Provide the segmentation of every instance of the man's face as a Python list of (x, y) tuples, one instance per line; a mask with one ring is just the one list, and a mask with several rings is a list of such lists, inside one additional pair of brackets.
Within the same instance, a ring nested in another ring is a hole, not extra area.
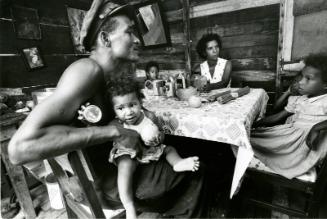
[(136, 28), (133, 21), (128, 18), (129, 17), (122, 15), (120, 15), (115, 17), (112, 19), (116, 19), (116, 29), (109, 34), (110, 41), (111, 43), (111, 47), (114, 57), (130, 61), (137, 61), (139, 58), (140, 42), (135, 33), (135, 28)]

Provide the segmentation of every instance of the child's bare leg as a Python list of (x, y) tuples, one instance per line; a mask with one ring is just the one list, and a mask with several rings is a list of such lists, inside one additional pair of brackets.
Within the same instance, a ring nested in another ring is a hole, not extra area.
[(118, 158), (117, 157), (118, 171), (118, 175), (117, 180), (119, 195), (122, 203), (126, 211), (126, 218), (129, 219), (133, 219), (137, 218), (136, 211), (134, 204), (133, 191), (133, 175), (136, 168), (136, 161), (132, 160), (129, 156), (122, 156)]
[(165, 149), (166, 159), (171, 166), (173, 167), (174, 171), (178, 172), (189, 171), (197, 171), (199, 167), (200, 163), (199, 162), (199, 158), (195, 156), (194, 157), (182, 158), (180, 157), (175, 148), (171, 147), (172, 146), (167, 146)]

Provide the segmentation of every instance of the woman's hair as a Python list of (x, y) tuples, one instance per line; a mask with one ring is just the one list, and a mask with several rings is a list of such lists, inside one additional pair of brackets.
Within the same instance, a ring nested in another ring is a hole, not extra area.
[(149, 61), (146, 65), (146, 69), (145, 67), (146, 73), (148, 73), (151, 67), (156, 67), (158, 70), (159, 72), (159, 64), (157, 62), (153, 61)]
[(196, 46), (196, 50), (198, 54), (201, 58), (205, 59), (207, 58), (206, 49), (207, 43), (214, 40), (218, 43), (219, 48), (221, 51), (222, 45), (221, 40), (219, 35), (218, 34), (210, 33), (202, 36), (201, 38), (198, 42)]
[(144, 96), (141, 92), (140, 88), (137, 82), (134, 78), (129, 75), (126, 75), (119, 78), (116, 78), (109, 81), (106, 86), (106, 99), (111, 102), (112, 102), (113, 97), (127, 95), (125, 94), (135, 93), (137, 97), (140, 101), (144, 98)]
[(327, 54), (325, 53), (320, 53), (318, 54), (310, 54), (310, 55), (306, 57), (304, 61), (306, 66), (310, 66), (320, 70), (321, 72), (322, 81), (327, 82)]

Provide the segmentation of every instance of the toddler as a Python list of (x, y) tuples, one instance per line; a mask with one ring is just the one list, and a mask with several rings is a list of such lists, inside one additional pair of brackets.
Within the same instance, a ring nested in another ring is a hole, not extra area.
[(159, 67), (158, 63), (154, 61), (151, 61), (147, 63), (146, 67), (145, 71), (146, 69), (146, 74), (147, 80), (155, 80), (159, 79)]
[(197, 171), (199, 167), (199, 161), (198, 157), (181, 158), (173, 147), (162, 144), (164, 138), (164, 134), (160, 129), (157, 118), (153, 113), (142, 108), (141, 101), (142, 95), (135, 82), (130, 79), (121, 79), (112, 83), (108, 84), (107, 96), (112, 103), (116, 116), (116, 120), (112, 123), (121, 124), (124, 128), (134, 130), (139, 133), (143, 143), (137, 148), (130, 148), (127, 146), (114, 144), (113, 148), (110, 153), (109, 162), (115, 163), (118, 167), (118, 188), (120, 197), (127, 214), (127, 218), (136, 218), (136, 213), (133, 200), (132, 182), (133, 174), (137, 164), (145, 164), (150, 162), (159, 160), (162, 155), (163, 155), (176, 172), (191, 171)]
[[(320, 54), (316, 55), (311, 55), (305, 59), (305, 66), (302, 71), (302, 77), (298, 84), (297, 90), (300, 96), (290, 96), (287, 105), (284, 110), (276, 114), (267, 117), (254, 123), (254, 127), (260, 127), (254, 130), (251, 135), (251, 141), (256, 157), (277, 173), (288, 178), (293, 178), (301, 175), (305, 173), (315, 166), (319, 161), (325, 157), (327, 150), (327, 137), (326, 133), (327, 125), (327, 55)], [(274, 125), (282, 121), (289, 116), (293, 116), (291, 120), (287, 120), (285, 124), (281, 125)], [(274, 127), (261, 127), (263, 126), (273, 126)]]

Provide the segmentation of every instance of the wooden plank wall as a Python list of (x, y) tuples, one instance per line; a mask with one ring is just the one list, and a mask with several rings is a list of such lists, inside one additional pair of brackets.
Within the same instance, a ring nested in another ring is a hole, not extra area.
[(249, 9), (191, 19), (191, 38), (194, 43), (192, 45), (192, 65), (197, 64), (204, 61), (200, 59), (195, 50), (196, 44), (203, 34), (212, 32), (220, 34), (222, 41), (222, 47), (221, 56), (232, 61), (233, 70), (232, 75), (234, 81), (243, 81), (243, 85), (249, 85), (252, 87), (263, 87), (269, 92), (274, 92), (275, 86), (274, 78), (276, 67), (276, 62), (279, 24), (279, 4)]
[[(184, 26), (182, 20), (181, 14), (182, 5), (181, 1), (177, 0), (166, 0), (161, 2), (161, 4), (163, 11), (162, 15), (167, 22), (172, 44), (170, 47), (157, 48), (153, 49), (144, 49), (141, 53), (141, 58), (137, 64), (137, 68), (144, 70), (146, 63), (150, 61), (154, 61), (158, 62), (161, 72), (167, 72), (171, 70), (176, 70), (185, 71), (185, 51), (183, 30)], [(175, 17), (176, 14), (180, 19), (171, 21), (171, 17)], [(141, 1), (135, 1), (132, 3), (138, 3)], [(178, 12), (176, 13), (168, 14), (172, 12)]]
[[(248, 85), (252, 87), (256, 87), (265, 88), (273, 102), (275, 91), (275, 85), (276, 63), (279, 25), (279, 4), (272, 5), (235, 11), (222, 14), (217, 14), (208, 16), (192, 18), (190, 21), (190, 28), (192, 44), (191, 56), (192, 66), (202, 62), (195, 50), (196, 44), (203, 34), (211, 32), (218, 33), (222, 38), (223, 49), (222, 52), (222, 57), (232, 60), (233, 68), (233, 77), (235, 86), (243, 86)], [(141, 59), (137, 66), (138, 69), (144, 69), (146, 61), (154, 60), (158, 62), (162, 71), (166, 72), (175, 69), (185, 70), (185, 59), (184, 55), (185, 47), (183, 32), (183, 24), (181, 20), (174, 18), (175, 14), (170, 11), (165, 11), (168, 16), (170, 33), (172, 42), (172, 47), (154, 49), (143, 51)], [(195, 5), (200, 5), (199, 1), (191, 1), (191, 7)], [(174, 5), (177, 7), (169, 9), (177, 11), (181, 5)], [(169, 2), (164, 1), (163, 5)]]
[[(66, 11), (66, 5), (74, 8), (87, 9), (90, 3), (90, 0), (55, 0), (57, 1), (43, 0), (5, 0), (1, 1), (0, 28), (1, 37), (0, 42), (0, 87), (20, 87), (44, 84), (55, 84), (67, 66), (77, 59), (74, 54)], [(34, 8), (38, 10), (39, 19), (42, 37), (42, 40), (33, 40), (17, 39), (14, 32), (13, 23), (11, 16), (10, 8), (15, 5), (22, 7)], [(23, 58), (19, 54), (19, 49), (38, 45), (43, 55), (46, 66), (45, 68), (28, 71), (24, 63)]]
[(294, 33), (292, 50), (291, 55), (292, 60), (299, 60), (303, 58), (312, 53), (327, 53), (327, 46), (326, 42), (327, 34), (327, 1), (310, 1), (298, 0), (294, 2), (293, 12), (294, 16)]
[[(0, 16), (0, 29), (1, 33), (0, 51), (1, 86), (10, 87), (18, 87), (42, 84), (56, 83), (65, 68), (77, 58), (74, 54), (66, 12), (66, 5), (77, 8), (86, 9), (90, 6), (90, 0), (60, 0), (56, 1), (28, 0), (2, 0), (1, 5), (3, 12)], [(256, 8), (252, 8), (220, 14), (191, 18), (191, 29), (192, 49), (191, 54), (192, 66), (201, 61), (195, 51), (195, 44), (205, 32), (218, 32), (222, 37), (223, 47), (222, 56), (231, 60), (233, 64), (233, 78), (244, 81), (243, 85), (249, 85), (253, 87), (263, 87), (273, 96), (275, 87), (274, 80), (276, 61), (278, 34), (279, 4)], [(146, 63), (151, 60), (156, 60), (160, 65), (161, 70), (174, 72), (185, 71), (185, 42), (183, 32), (183, 24), (181, 20), (182, 1), (170, 0), (161, 1), (168, 23), (172, 42), (172, 46), (142, 51), (140, 62), (136, 65), (138, 69), (144, 69)], [(13, 5), (34, 8), (38, 9), (42, 34), (42, 40), (26, 40), (16, 39), (9, 8)], [(28, 71), (17, 51), (21, 48), (35, 46), (41, 47), (47, 67), (38, 70)], [(203, 4), (197, 0), (190, 1), (191, 7)], [(209, 0), (203, 3), (213, 2)]]

